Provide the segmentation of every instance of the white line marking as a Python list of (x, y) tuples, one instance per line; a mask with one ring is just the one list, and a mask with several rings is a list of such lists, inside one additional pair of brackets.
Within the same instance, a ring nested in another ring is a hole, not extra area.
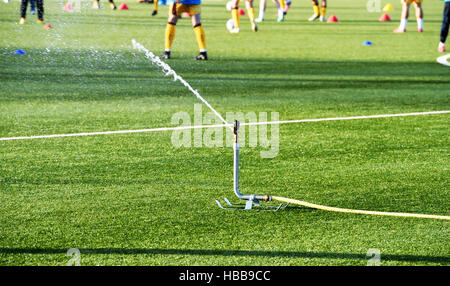
[[(66, 137), (78, 137), (83, 136), (106, 135), (119, 134), (140, 133), (153, 132), (168, 131), (192, 129), (217, 128), (234, 126), (231, 124), (218, 124), (216, 125), (185, 126), (155, 128), (147, 129), (127, 130), (111, 131), (91, 132), (67, 134), (40, 135), (36, 136), (30, 136), (10, 137), (0, 138), (0, 141), (24, 140), (35, 139), (53, 138)], [(353, 120), (362, 119), (385, 118), (394, 117), (417, 116), (423, 115), (444, 114), (450, 113), (449, 109), (444, 111), (437, 111), (421, 112), (409, 113), (391, 114), (373, 115), (363, 116), (341, 117), (313, 119), (291, 120), (279, 121), (259, 122), (242, 123), (241, 125), (262, 125), (281, 124), (298, 123), (313, 122), (330, 121)]]
[(396, 117), (415, 116), (424, 115), (439, 114), (443, 114), (450, 113), (450, 109), (445, 111), (441, 111), (419, 112), (411, 113), (389, 114), (375, 115), (363, 116), (341, 117), (329, 118), (313, 119), (291, 120), (280, 121), (262, 122), (257, 122), (243, 123), (240, 125), (258, 125), (281, 124), (295, 123), (312, 122), (330, 121), (351, 120), (361, 119), (382, 118)]
[(16, 140), (39, 139), (48, 138), (71, 137), (89, 136), (100, 135), (122, 134), (154, 132), (165, 131), (183, 130), (190, 129), (212, 128), (223, 127), (228, 127), (224, 124), (220, 124), (218, 125), (212, 125), (190, 126), (167, 127), (146, 129), (128, 130), (111, 131), (91, 132), (80, 133), (66, 134), (40, 135), (36, 136), (30, 136), (12, 137), (0, 138), (0, 141)]
[(446, 55), (445, 55), (437, 58), (437, 62), (441, 64), (446, 66), (450, 66), (450, 62), (447, 60), (450, 59), (450, 54)]

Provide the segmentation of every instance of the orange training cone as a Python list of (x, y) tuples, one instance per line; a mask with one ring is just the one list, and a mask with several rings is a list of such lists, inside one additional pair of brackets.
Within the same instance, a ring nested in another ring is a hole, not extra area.
[(118, 10), (129, 10), (128, 5), (127, 7), (126, 3), (123, 3), (119, 5)]
[(42, 27), (47, 30), (52, 28), (53, 27), (49, 24), (47, 24)]
[(327, 23), (334, 23), (339, 22), (338, 18), (334, 15), (331, 15), (327, 21)]
[(383, 22), (391, 21), (391, 19), (388, 14), (383, 14), (379, 19), (378, 21)]

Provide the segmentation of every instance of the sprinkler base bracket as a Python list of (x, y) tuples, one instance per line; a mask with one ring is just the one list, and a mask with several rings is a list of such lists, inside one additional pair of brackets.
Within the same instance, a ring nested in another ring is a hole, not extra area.
[(229, 210), (250, 210), (254, 209), (266, 211), (278, 211), (278, 210), (286, 208), (289, 204), (290, 203), (281, 203), (280, 205), (276, 206), (261, 205), (260, 200), (255, 199), (251, 200), (246, 200), (245, 204), (232, 204), (227, 198), (223, 198), (227, 206), (224, 207), (217, 199), (216, 201), (217, 205), (222, 209)]

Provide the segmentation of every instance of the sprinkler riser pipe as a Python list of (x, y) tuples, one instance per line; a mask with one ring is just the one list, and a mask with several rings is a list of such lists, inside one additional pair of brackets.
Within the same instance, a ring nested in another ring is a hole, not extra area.
[(234, 154), (234, 175), (233, 173), (234, 181), (234, 189), (235, 195), (239, 198), (244, 200), (261, 201), (270, 201), (272, 200), (271, 196), (265, 195), (246, 195), (242, 194), (239, 190), (239, 144), (240, 143), (236, 142), (233, 144)]

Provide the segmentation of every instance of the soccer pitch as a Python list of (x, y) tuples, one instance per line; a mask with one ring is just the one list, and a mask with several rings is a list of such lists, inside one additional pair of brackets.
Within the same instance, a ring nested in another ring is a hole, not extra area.
[[(25, 140), (0, 141), (0, 265), (66, 265), (70, 259), (66, 252), (72, 247), (80, 250), (80, 265), (368, 265), (370, 249), (377, 249), (381, 255), (380, 265), (450, 265), (449, 221), (441, 220), (388, 217), (338, 213), (293, 206), (276, 212), (256, 211), (225, 211), (216, 206), (215, 200), (227, 197), (236, 202), (233, 192), (233, 147), (175, 147), (171, 131)], [(442, 12), (442, 1), (424, 1), (425, 33), (417, 33), (414, 14), (412, 9), (407, 34), (392, 34), (399, 22), (400, 4), (398, 0), (380, 2), (393, 4), (392, 22), (378, 22), (381, 13), (367, 11), (365, 0), (329, 0), (327, 14), (338, 16), (340, 23), (307, 22), (312, 12), (310, 0), (294, 0), (284, 23), (277, 23), (275, 6), (268, 0), (266, 16), (257, 33), (252, 32), (247, 16), (241, 16), (241, 33), (232, 35), (224, 27), (231, 14), (225, 8), (226, 1), (206, 0), (202, 6), (202, 24), (205, 29), (209, 61), (193, 61), (198, 51), (190, 19), (179, 19), (169, 65), (188, 82), (223, 116), (228, 112), (256, 114), (277, 112), (280, 121), (450, 110), (450, 68), (436, 63)], [(149, 16), (154, 6), (127, 0), (128, 11), (111, 11), (106, 0), (100, 1), (104, 9), (92, 10), (90, 1), (83, 1), (80, 11), (62, 12), (63, 1), (45, 1), (45, 18), (54, 28), (45, 31), (31, 14), (24, 25), (18, 25), (20, 1), (13, 0), (8, 4), (0, 4), (0, 138), (27, 136), (173, 127), (172, 116), (181, 112), (194, 119), (195, 104), (202, 104), (187, 88), (167, 77), (140, 52), (133, 49), (130, 40), (135, 39), (157, 55), (163, 52), (168, 6), (161, 6), (156, 17)], [(449, 215), (450, 114), (283, 124), (279, 125), (279, 148), (274, 158), (261, 158), (264, 146), (242, 146), (240, 156), (240, 189), (246, 194), (266, 194), (297, 199), (328, 206), (375, 211)], [(27, 55), (13, 55), (16, 49), (26, 50)], [(374, 46), (362, 46), (363, 41), (372, 41)], [(209, 111), (203, 104), (203, 116)]]

